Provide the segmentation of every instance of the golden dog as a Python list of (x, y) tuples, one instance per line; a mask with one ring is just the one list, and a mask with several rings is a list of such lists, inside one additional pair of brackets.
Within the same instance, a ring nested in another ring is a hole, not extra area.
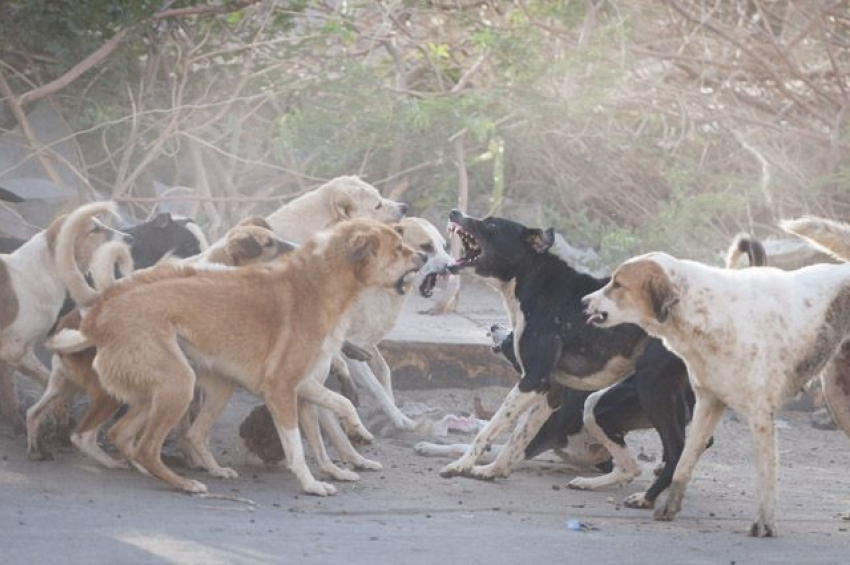
[(53, 343), (65, 352), (98, 346), (94, 366), (107, 392), (131, 406), (113, 434), (116, 446), (130, 462), (176, 488), (190, 492), (206, 492), (205, 484), (179, 476), (162, 463), (161, 448), (168, 431), (179, 422), (192, 399), (196, 378), (190, 362), (211, 368), (222, 377), (235, 382), (261, 397), (272, 413), (290, 466), (306, 492), (323, 496), (337, 492), (332, 485), (315, 480), (306, 465), (298, 427), (297, 402), (299, 396), (340, 413), (349, 432), (371, 439), (348, 399), (330, 391), (310, 375), (327, 373), (332, 355), (339, 351), (346, 329), (346, 311), (367, 288), (394, 287), (401, 293), (406, 277), (422, 267), (425, 259), (403, 243), (400, 235), (391, 228), (370, 220), (351, 220), (315, 236), (279, 265), (220, 270), (209, 270), (186, 267), (163, 267), (141, 273), (107, 291), (81, 323), (80, 332), (64, 331)]

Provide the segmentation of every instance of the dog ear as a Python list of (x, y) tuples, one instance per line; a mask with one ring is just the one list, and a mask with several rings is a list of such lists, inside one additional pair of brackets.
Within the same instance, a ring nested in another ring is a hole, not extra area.
[(158, 214), (152, 221), (152, 225), (157, 228), (165, 228), (169, 226), (172, 222), (172, 217), (170, 213), (166, 212), (163, 212)]
[(666, 322), (672, 310), (673, 306), (679, 302), (679, 296), (675, 289), (666, 276), (662, 274), (650, 276), (646, 283), (646, 287), (655, 318), (660, 323)]
[(347, 220), (351, 218), (355, 210), (355, 204), (351, 197), (348, 193), (340, 191), (336, 191), (332, 198), (332, 204), (333, 210), (339, 220)]
[(360, 262), (374, 255), (378, 249), (380, 244), (380, 239), (375, 233), (365, 233), (361, 232), (356, 234), (349, 242), (348, 247), (348, 260), (352, 262)]
[(537, 254), (542, 254), (550, 249), (554, 242), (554, 231), (552, 227), (545, 230), (526, 228), (523, 234), (523, 238), (532, 248)]
[(237, 236), (228, 241), (226, 248), (228, 253), (234, 258), (237, 265), (240, 263), (240, 259), (251, 259), (260, 256), (263, 250), (262, 246), (252, 234), (245, 233)]

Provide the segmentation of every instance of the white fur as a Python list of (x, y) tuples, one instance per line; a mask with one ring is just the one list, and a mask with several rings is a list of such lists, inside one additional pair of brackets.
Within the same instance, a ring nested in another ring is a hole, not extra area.
[[(667, 320), (662, 322), (645, 314), (646, 310), (627, 302), (618, 307), (609, 294), (618, 274), (607, 286), (586, 297), (589, 312), (607, 312), (606, 327), (628, 322), (639, 324), (649, 333), (662, 339), (665, 345), (685, 361), (696, 397), (695, 412), (682, 457), (677, 466), (665, 505), (656, 511), (657, 519), (672, 519), (680, 509), (685, 487), (691, 477), (694, 468), (725, 407), (729, 406), (748, 420), (754, 441), (757, 482), (758, 513), (750, 532), (757, 536), (775, 535), (774, 512), (777, 450), (774, 435), (774, 416), (782, 403), (822, 369), (814, 364), (806, 372), (795, 370), (815, 351), (817, 338), (824, 325), (831, 302), (841, 293), (850, 293), (850, 265), (817, 265), (789, 272), (767, 267), (738, 270), (720, 269), (658, 253), (633, 258), (628, 263), (641, 261), (656, 264), (669, 280), (678, 298)], [(820, 345), (825, 364), (847, 336), (836, 334), (829, 336), (829, 346)], [(833, 316), (847, 316), (846, 312), (833, 312)]]

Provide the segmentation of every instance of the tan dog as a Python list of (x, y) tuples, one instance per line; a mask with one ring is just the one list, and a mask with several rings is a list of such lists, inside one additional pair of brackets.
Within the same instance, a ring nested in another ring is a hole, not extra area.
[[(85, 454), (109, 468), (122, 468), (127, 466), (108, 455), (97, 443), (98, 432), (121, 404), (105, 391), (92, 367), (96, 350), (91, 348), (80, 352), (66, 354), (56, 353), (52, 360), (52, 369), (46, 390), (40, 399), (27, 412), (28, 455), (31, 459), (40, 460), (49, 457), (38, 444), (38, 431), (43, 418), (58, 401), (71, 398), (80, 389), (89, 397), (89, 405), (83, 417), (70, 436), (71, 442)], [(292, 246), (280, 240), (266, 227), (263, 218), (253, 217), (245, 220), (228, 232), (222, 240), (206, 250), (199, 258), (208, 263), (229, 266), (245, 265), (270, 261), (292, 250)], [(62, 275), (72, 290), (72, 295), (84, 306), (88, 305), (108, 288), (115, 284), (113, 265), (119, 264), (123, 273), (132, 272), (132, 261), (128, 247), (122, 242), (110, 242), (100, 247), (92, 262), (92, 273), (96, 288), (96, 295), (89, 295), (90, 288), (79, 274), (79, 267), (73, 262), (65, 264)], [(112, 210), (113, 205), (109, 203), (96, 203), (79, 208), (69, 217), (60, 233), (58, 247), (63, 248), (74, 244), (89, 221), (99, 214)], [(58, 322), (55, 332), (79, 328), (82, 319), (80, 309), (75, 309)], [(191, 458), (198, 450), (188, 451), (192, 462), (222, 476), (230, 476), (213, 459), (211, 464), (203, 465), (200, 461), (210, 461), (204, 457)], [(86, 285), (82, 291), (79, 285)]]
[[(56, 245), (57, 237), (66, 217), (62, 216), (53, 221), (47, 229), (37, 234), (12, 254), (0, 254), (0, 399), (5, 417), (20, 425), (13, 377), (15, 369), (44, 386), (48, 383), (49, 372), (37, 358), (33, 349), (37, 341), (44, 337), (55, 322), (65, 298), (66, 288), (60, 277), (56, 261)], [(87, 224), (84, 235), (71, 251), (82, 265), (88, 265), (94, 250), (110, 237), (110, 232), (99, 225)]]
[(297, 404), (298, 396), (344, 414), (348, 430), (371, 440), (349, 401), (326, 389), (310, 375), (327, 373), (331, 356), (339, 350), (345, 331), (345, 313), (363, 291), (374, 286), (401, 289), (405, 277), (420, 268), (425, 260), (403, 244), (400, 236), (390, 228), (369, 220), (348, 221), (316, 236), (279, 265), (227, 270), (206, 270), (188, 267), (166, 267), (135, 275), (131, 279), (108, 290), (83, 321), (79, 332), (63, 332), (55, 342), (66, 352), (96, 345), (98, 350), (94, 365), (104, 387), (114, 396), (130, 405), (127, 415), (115, 427), (116, 446), (133, 463), (176, 488), (191, 492), (206, 492), (206, 485), (175, 475), (161, 460), (161, 446), (169, 430), (180, 421), (192, 398), (196, 378), (189, 361), (214, 368), (221, 375), (260, 395), (273, 414), (286, 454), (287, 462), (306, 492), (319, 495), (335, 494), (335, 487), (315, 480), (306, 465), (298, 427)]

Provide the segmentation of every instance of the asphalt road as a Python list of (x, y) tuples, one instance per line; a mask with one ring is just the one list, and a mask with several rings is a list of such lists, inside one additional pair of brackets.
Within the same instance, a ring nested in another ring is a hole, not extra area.
[[(200, 472), (179, 470), (206, 483), (224, 499), (197, 498), (167, 490), (162, 484), (132, 471), (107, 471), (69, 449), (56, 453), (54, 461), (32, 462), (25, 457), (23, 440), (0, 428), (0, 562), (5, 565), (101, 563), (248, 564), (281, 563), (314, 564), (514, 564), (528, 562), (567, 563), (787, 564), (846, 563), (850, 554), (850, 525), (838, 513), (850, 511), (850, 441), (839, 432), (813, 430), (804, 414), (786, 413), (779, 435), (782, 464), (780, 475), (779, 539), (755, 540), (744, 535), (754, 508), (750, 447), (745, 424), (725, 416), (714, 445), (701, 462), (679, 518), (671, 523), (654, 522), (648, 512), (623, 508), (619, 504), (626, 495), (646, 488), (660, 452), (657, 438), (647, 431), (630, 436), (630, 444), (656, 462), (643, 461), (644, 475), (627, 487), (592, 493), (569, 490), (565, 486), (576, 473), (551, 464), (533, 463), (507, 479), (486, 483), (461, 478), (443, 479), (436, 473), (446, 460), (421, 458), (411, 451), (417, 435), (381, 439), (363, 451), (384, 464), (384, 471), (364, 472), (359, 483), (340, 484), (336, 497), (318, 498), (300, 494), (295, 479), (284, 467), (266, 467), (247, 456), (239, 443), (235, 425), (251, 404), (244, 396), (228, 409), (229, 417), (216, 428), (214, 447), (223, 462), (239, 470), (240, 478), (227, 482), (206, 477)], [(441, 391), (402, 392), (402, 399), (427, 402)], [(579, 520), (590, 527), (583, 532), (567, 528), (567, 519)], [(451, 398), (468, 394), (472, 391), (454, 391)]]

